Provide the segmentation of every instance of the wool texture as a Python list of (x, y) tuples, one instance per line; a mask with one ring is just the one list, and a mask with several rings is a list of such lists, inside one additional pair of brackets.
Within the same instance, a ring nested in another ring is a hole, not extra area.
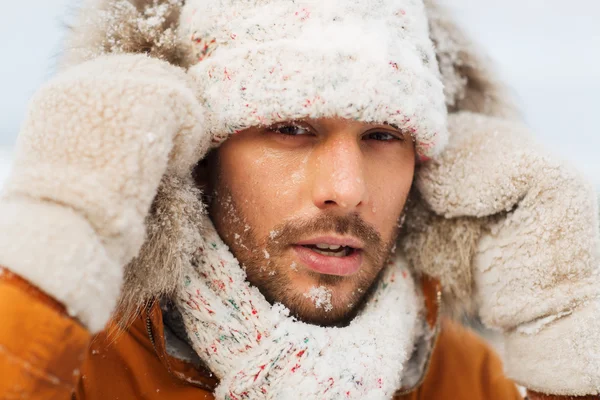
[(257, 288), (253, 287), (247, 282), (245, 273), (216, 232), (207, 215), (202, 225), (201, 241), (193, 260), (184, 266), (184, 273), (175, 300), (186, 327), (191, 345), (206, 364), (221, 381), (215, 393), (217, 399), (289, 399), (293, 398), (322, 399), (389, 399), (400, 388), (405, 364), (412, 352), (418, 332), (422, 332), (425, 322), (422, 299), (415, 285), (406, 261), (400, 255), (388, 265), (375, 290), (362, 311), (347, 327), (339, 328), (333, 327), (327, 328), (296, 321), (281, 304), (271, 306)]
[(413, 135), (420, 155), (430, 157), (438, 153), (447, 142), (445, 101), (436, 58), (431, 39), (424, 5), (421, 0), (387, 0), (367, 1), (307, 0), (299, 3), (282, 0), (252, 2), (189, 0), (183, 7), (180, 25), (180, 35), (197, 61), (189, 70), (199, 83), (199, 94), (207, 109), (207, 130), (214, 135), (215, 146), (232, 134), (245, 128), (268, 125), (281, 121), (335, 116), (367, 122), (389, 123)]

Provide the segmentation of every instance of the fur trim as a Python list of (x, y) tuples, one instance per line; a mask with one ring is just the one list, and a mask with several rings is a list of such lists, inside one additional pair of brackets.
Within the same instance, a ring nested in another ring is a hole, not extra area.
[(473, 41), (469, 39), (453, 20), (449, 11), (435, 0), (424, 0), (428, 11), (431, 37), (434, 43), (441, 73), (445, 88), (446, 102), (449, 112), (470, 111), (491, 116), (513, 118), (520, 114), (514, 106), (506, 88), (497, 78), (489, 60)]
[(457, 319), (466, 314), (475, 314), (477, 305), (474, 299), (474, 284), (472, 268), (472, 264), (477, 244), (482, 232), (482, 226), (486, 223), (486, 219), (480, 218), (466, 218), (447, 219), (431, 211), (415, 189), (413, 190), (407, 210), (403, 231), (399, 242), (407, 258), (414, 269), (420, 273), (440, 279), (445, 313)]
[(125, 269), (125, 279), (117, 313), (121, 325), (126, 326), (135, 316), (137, 309), (146, 301), (157, 297), (173, 295), (178, 283), (182, 281), (183, 270), (201, 241), (200, 233), (203, 225), (204, 205), (201, 199), (201, 192), (196, 187), (191, 178), (182, 178), (167, 174), (162, 181), (147, 220), (147, 239), (138, 255)]
[(64, 53), (59, 64), (62, 69), (90, 60), (104, 54), (120, 54), (125, 53), (144, 54), (187, 69), (191, 60), (188, 53), (178, 38), (177, 33), (180, 11), (184, 1), (180, 0), (87, 0), (87, 4), (77, 10), (74, 22), (69, 26), (70, 32), (65, 40)]

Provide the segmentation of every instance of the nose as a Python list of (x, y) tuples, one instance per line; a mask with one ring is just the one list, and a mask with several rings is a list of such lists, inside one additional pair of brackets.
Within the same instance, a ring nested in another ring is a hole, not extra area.
[(359, 143), (353, 138), (340, 138), (329, 140), (321, 145), (316, 151), (315, 155), (316, 159), (312, 195), (314, 205), (320, 209), (337, 210), (348, 212), (356, 211), (359, 206), (366, 202), (367, 190), (365, 179), (364, 163)]

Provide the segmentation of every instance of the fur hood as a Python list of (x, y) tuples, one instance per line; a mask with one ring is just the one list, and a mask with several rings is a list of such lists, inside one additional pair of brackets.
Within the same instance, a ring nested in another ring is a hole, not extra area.
[[(77, 10), (64, 44), (64, 52), (58, 64), (62, 70), (104, 54), (141, 53), (166, 61), (185, 70), (191, 65), (191, 58), (177, 36), (179, 16), (184, 0), (89, 0)], [(198, 200), (200, 194), (191, 183), (167, 175), (162, 184), (147, 222), (148, 230), (147, 240), (140, 254), (126, 269), (126, 279), (119, 308), (127, 320), (144, 301), (170, 292), (178, 279), (183, 261), (192, 249), (188, 249), (189, 238), (198, 234), (196, 216), (202, 205)], [(518, 115), (504, 87), (497, 79), (486, 58), (453, 20), (448, 11), (434, 0), (426, 0), (430, 29), (445, 89), (446, 105), (450, 114), (465, 111), (496, 117), (514, 117)], [(422, 251), (410, 252), (409, 257), (415, 270), (441, 278), (444, 288), (444, 296), (449, 310), (463, 310), (471, 308), (472, 283), (470, 267), (480, 233), (481, 220), (470, 218), (445, 219), (429, 211), (415, 195), (406, 227), (411, 231), (404, 245), (406, 249), (417, 247)], [(436, 267), (433, 257), (448, 259), (453, 268), (449, 270)], [(423, 231), (427, 225), (436, 225), (436, 230)]]

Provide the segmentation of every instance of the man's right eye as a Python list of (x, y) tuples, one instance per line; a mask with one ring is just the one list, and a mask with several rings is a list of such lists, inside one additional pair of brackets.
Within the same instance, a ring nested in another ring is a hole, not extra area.
[(286, 123), (282, 124), (277, 124), (269, 127), (268, 129), (273, 132), (288, 136), (296, 136), (309, 135), (312, 133), (309, 128), (298, 124), (292, 123)]

